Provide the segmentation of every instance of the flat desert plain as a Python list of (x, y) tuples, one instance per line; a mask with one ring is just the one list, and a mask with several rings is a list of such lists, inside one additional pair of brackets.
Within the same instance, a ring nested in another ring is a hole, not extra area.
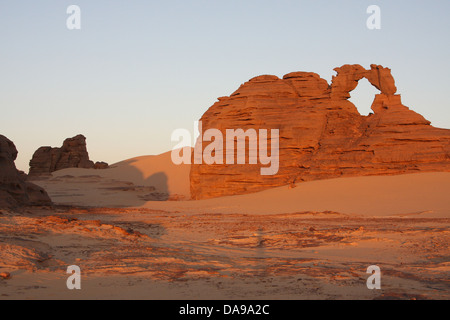
[[(342, 178), (300, 183), (293, 187), (282, 187), (251, 194), (202, 200), (189, 200), (189, 165), (175, 166), (170, 161), (170, 152), (159, 156), (139, 157), (118, 163), (105, 170), (81, 169), (66, 169), (55, 172), (49, 177), (35, 182), (47, 190), (54, 203), (55, 207), (32, 207), (0, 212), (0, 273), (9, 273), (10, 278), (0, 279), (0, 299), (450, 299), (450, 293), (450, 228), (450, 172), (436, 172), (389, 176), (373, 176)], [(66, 268), (75, 264), (81, 268), (81, 290), (68, 290)], [(381, 289), (368, 290), (366, 283), (368, 278), (367, 267), (377, 265), (381, 270)]]

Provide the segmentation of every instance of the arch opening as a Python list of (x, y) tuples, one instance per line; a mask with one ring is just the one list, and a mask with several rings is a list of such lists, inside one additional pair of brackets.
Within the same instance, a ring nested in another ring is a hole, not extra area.
[(378, 89), (371, 84), (366, 78), (362, 78), (358, 83), (356, 88), (350, 92), (350, 96), (349, 100), (355, 105), (358, 111), (361, 115), (366, 116), (374, 112), (371, 108), (373, 102), (376, 94), (382, 93)]

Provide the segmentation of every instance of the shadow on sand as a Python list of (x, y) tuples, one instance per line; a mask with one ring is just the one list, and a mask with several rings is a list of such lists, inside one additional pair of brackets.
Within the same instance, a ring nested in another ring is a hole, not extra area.
[[(110, 184), (119, 184), (119, 187), (114, 186), (103, 188), (111, 191), (124, 192), (130, 193), (129, 194), (124, 202), (122, 207), (137, 207), (142, 205), (149, 201), (167, 201), (170, 197), (170, 192), (168, 182), (168, 175), (162, 171), (156, 172), (145, 178), (143, 172), (131, 164), (135, 161), (129, 161), (120, 163), (120, 166), (113, 166), (105, 171), (105, 178), (111, 178), (115, 181)], [(110, 193), (108, 191), (108, 196), (114, 197), (114, 192)]]

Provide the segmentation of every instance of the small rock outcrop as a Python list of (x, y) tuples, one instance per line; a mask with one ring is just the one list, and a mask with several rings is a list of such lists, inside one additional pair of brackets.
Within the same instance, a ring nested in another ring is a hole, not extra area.
[(103, 169), (108, 167), (108, 164), (104, 162), (97, 162), (95, 165), (93, 161), (89, 160), (89, 155), (87, 151), (86, 138), (82, 135), (78, 135), (74, 137), (66, 139), (63, 143), (63, 146), (59, 148), (53, 147), (41, 147), (35, 152), (30, 162), (30, 167), (29, 176), (32, 177), (47, 175), (55, 171), (67, 168), (84, 168), (91, 169), (89, 168)]
[[(225, 138), (227, 129), (279, 129), (279, 169), (276, 175), (260, 175), (261, 164), (192, 164), (190, 175), (191, 196), (194, 200), (222, 196), (249, 193), (284, 185), (294, 185), (298, 182), (347, 176), (396, 174), (432, 171), (450, 171), (450, 130), (435, 128), (422, 116), (403, 105), (390, 69), (374, 64), (367, 70), (359, 65), (345, 65), (335, 69), (337, 75), (333, 77), (331, 85), (317, 74), (310, 72), (295, 72), (287, 74), (281, 79), (272, 75), (265, 75), (252, 78), (228, 97), (222, 97), (204, 113), (201, 119), (201, 134), (210, 129), (218, 129)], [(353, 103), (348, 100), (351, 91), (355, 89), (363, 77), (381, 92), (375, 96), (372, 106), (373, 114), (362, 116)], [(247, 144), (246, 156), (250, 152)], [(209, 144), (203, 143), (202, 150)], [(224, 142), (223, 150), (227, 149)]]
[(45, 190), (34, 184), (26, 181), (26, 174), (17, 170), (15, 164), (18, 152), (13, 142), (4, 136), (0, 134), (0, 208), (10, 208), (25, 205), (51, 205), (51, 201)]
[(107, 169), (109, 167), (108, 163), (104, 162), (96, 162), (94, 165), (94, 169)]

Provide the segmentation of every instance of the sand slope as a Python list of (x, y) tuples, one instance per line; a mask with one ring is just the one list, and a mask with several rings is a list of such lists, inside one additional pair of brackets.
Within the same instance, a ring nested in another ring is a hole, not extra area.
[(332, 211), (349, 214), (377, 216), (402, 215), (436, 217), (450, 217), (450, 199), (448, 195), (450, 188), (450, 172), (435, 172), (390, 176), (374, 176), (343, 178), (307, 182), (298, 184), (295, 188), (281, 187), (252, 194), (186, 202), (172, 203), (163, 203), (147, 202), (144, 207), (152, 208), (178, 210), (186, 212), (202, 211), (212, 213), (237, 213), (260, 214), (292, 213), (307, 211)]
[[(450, 217), (450, 199), (447, 194), (450, 189), (450, 172), (437, 172), (387, 176), (370, 176), (332, 179), (299, 183), (295, 188), (281, 187), (252, 194), (224, 197), (197, 201), (189, 200), (189, 165), (174, 165), (171, 161), (169, 152), (156, 156), (143, 156), (120, 162), (105, 170), (81, 169), (66, 169), (53, 173), (52, 179), (36, 182), (47, 190), (55, 203), (100, 207), (143, 207), (152, 209), (190, 213), (232, 213), (265, 214), (290, 213), (309, 211), (332, 211), (346, 214), (376, 216), (401, 215), (435, 217)], [(159, 200), (181, 200), (185, 201), (161, 201)]]
[(54, 203), (85, 206), (130, 207), (138, 207), (144, 205), (148, 200), (190, 199), (189, 178), (190, 165), (174, 165), (171, 160), (171, 151), (159, 155), (143, 156), (130, 159), (111, 165), (108, 169), (101, 170), (72, 168), (55, 171), (49, 179), (38, 180), (32, 181), (48, 190)]
[(167, 192), (172, 195), (180, 195), (190, 197), (189, 177), (190, 165), (176, 165), (171, 162), (171, 152), (167, 152), (159, 155), (149, 156), (142, 156), (119, 162), (111, 166), (112, 168), (104, 172), (105, 176), (113, 178), (118, 180), (131, 181), (136, 185), (154, 186), (158, 190), (162, 192)]

